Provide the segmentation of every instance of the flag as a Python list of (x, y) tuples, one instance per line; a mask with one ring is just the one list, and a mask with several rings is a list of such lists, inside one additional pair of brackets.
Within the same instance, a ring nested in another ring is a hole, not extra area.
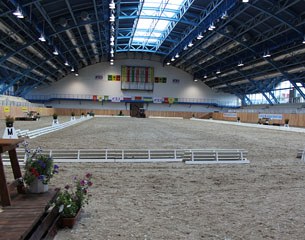
[(146, 102), (152, 102), (152, 97), (143, 97), (143, 100)]
[(124, 96), (123, 99), (125, 101), (131, 101), (132, 99), (132, 97), (128, 96)]
[(135, 100), (142, 100), (142, 97), (140, 96), (135, 96)]
[(107, 101), (109, 100), (109, 96), (105, 95), (104, 96), (104, 100)]
[(93, 95), (92, 99), (94, 100), (92, 101), (97, 101), (97, 95)]

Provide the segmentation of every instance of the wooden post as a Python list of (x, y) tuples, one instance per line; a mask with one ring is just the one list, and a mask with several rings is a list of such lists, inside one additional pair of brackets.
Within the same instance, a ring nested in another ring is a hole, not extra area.
[[(11, 162), (11, 166), (13, 171), (14, 179), (17, 179), (22, 178), (22, 174), (20, 168), (17, 156), (16, 150), (15, 148), (13, 149), (8, 151), (9, 153), (10, 160)], [(25, 193), (24, 185), (23, 184), (19, 184), (17, 187), (18, 194), (19, 193)]]
[(0, 153), (0, 194), (1, 198), (2, 206), (9, 206), (11, 205), (11, 201), (9, 191), (8, 192), (7, 184), (5, 176), (4, 168), (1, 155)]

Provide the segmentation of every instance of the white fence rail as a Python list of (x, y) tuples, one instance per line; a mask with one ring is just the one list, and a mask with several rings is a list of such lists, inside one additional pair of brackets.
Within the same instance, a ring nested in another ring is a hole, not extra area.
[[(52, 150), (42, 150), (42, 154), (48, 155), (53, 158), (54, 162), (58, 163), (89, 162), (97, 163), (114, 162), (134, 162), (132, 163), (140, 162), (184, 162), (189, 164), (212, 163), (249, 163), (246, 157), (247, 151), (243, 150), (221, 149), (200, 149), (196, 150), (188, 149), (176, 149), (172, 150), (160, 149), (90, 149), (81, 149), (77, 150), (69, 149), (54, 149)], [(26, 158), (23, 148), (18, 148), (17, 153), (20, 164), (24, 165)], [(3, 160), (5, 165), (9, 165), (10, 162), (7, 154), (3, 154)]]
[(80, 118), (75, 120), (68, 121), (60, 124), (57, 124), (50, 126), (38, 129), (32, 130), (33, 131), (25, 130), (16, 130), (17, 136), (20, 137), (36, 138), (37, 137), (45, 134), (59, 130), (70, 126), (84, 121), (92, 118), (91, 116), (87, 116), (87, 117)]

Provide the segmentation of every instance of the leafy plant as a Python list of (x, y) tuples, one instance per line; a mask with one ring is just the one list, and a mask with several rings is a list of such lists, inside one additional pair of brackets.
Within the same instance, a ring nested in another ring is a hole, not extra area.
[(58, 173), (58, 165), (54, 164), (53, 160), (50, 156), (41, 154), (42, 150), (40, 147), (39, 147), (31, 152), (31, 151), (28, 147), (28, 143), (25, 141), (23, 145), (25, 149), (26, 157), (25, 172), (23, 178), (24, 182), (28, 185), (29, 185), (37, 178), (41, 180), (45, 184), (49, 183), (50, 179), (52, 178), (54, 174)]
[(75, 116), (75, 113), (73, 112), (71, 112), (71, 116)]
[(62, 217), (74, 217), (78, 214), (77, 213), (84, 205), (89, 203), (89, 198), (90, 196), (88, 192), (89, 189), (93, 184), (91, 180), (93, 174), (87, 173), (84, 178), (82, 178), (74, 177), (73, 182), (71, 185), (67, 184), (64, 188), (64, 190), (60, 192), (56, 200), (55, 206), (56, 205), (57, 206)]
[(9, 115), (5, 117), (5, 122), (8, 123), (14, 123), (14, 119), (15, 120), (13, 116), (12, 116)]
[(55, 112), (53, 115), (53, 119), (57, 119), (58, 117), (58, 116)]

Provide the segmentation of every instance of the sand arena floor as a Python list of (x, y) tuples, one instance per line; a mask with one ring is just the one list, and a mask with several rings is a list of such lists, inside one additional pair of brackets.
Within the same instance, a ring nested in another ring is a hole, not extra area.
[[(203, 239), (250, 240), (275, 239), (300, 240), (305, 238), (305, 164), (296, 158), (296, 152), (305, 146), (305, 133), (299, 133), (225, 125), (209, 122), (201, 122), (186, 120), (117, 118), (116, 118), (95, 118), (83, 123), (33, 139), (29, 140), (31, 147), (41, 146), (48, 149), (63, 148), (124, 148), (166, 149), (185, 148), (243, 148), (248, 150), (249, 165), (187, 165), (179, 163), (132, 164), (128, 163), (80, 164), (60, 164), (60, 174), (50, 180), (52, 184), (63, 187), (73, 176), (92, 172), (94, 184), (92, 189), (90, 203), (82, 212), (80, 221), (72, 230), (68, 229), (61, 230), (56, 237), (57, 240), (75, 239), (110, 240), (153, 240)], [(33, 129), (51, 125), (51, 118), (43, 118), (38, 122), (14, 122), (15, 129)], [(69, 120), (69, 117), (59, 117), (60, 122)]]

